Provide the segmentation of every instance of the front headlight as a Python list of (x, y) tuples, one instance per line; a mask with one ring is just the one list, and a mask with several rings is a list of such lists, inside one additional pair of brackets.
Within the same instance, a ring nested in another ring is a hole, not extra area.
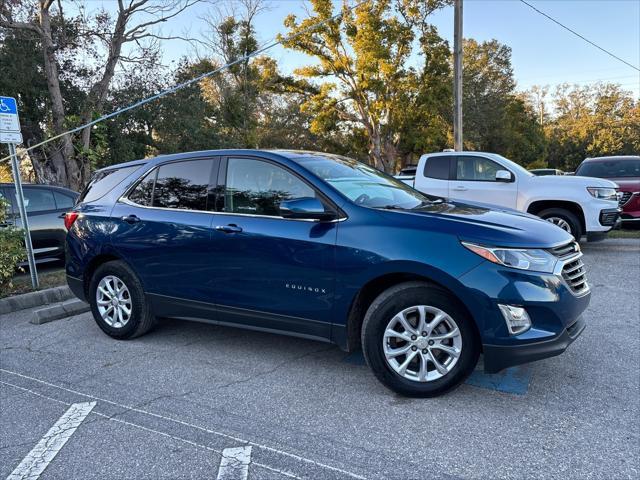
[(587, 189), (592, 196), (598, 199), (617, 201), (618, 200), (617, 195), (617, 191), (615, 188), (603, 187), (587, 187)]
[(525, 270), (547, 273), (553, 273), (557, 262), (557, 258), (545, 250), (539, 249), (520, 249), (487, 247), (465, 242), (461, 242), (465, 247), (480, 256), (491, 262), (509, 267)]

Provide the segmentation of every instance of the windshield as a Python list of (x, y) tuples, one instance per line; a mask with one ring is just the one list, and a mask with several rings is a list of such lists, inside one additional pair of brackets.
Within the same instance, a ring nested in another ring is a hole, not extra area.
[(636, 177), (640, 177), (640, 158), (636, 159), (625, 159), (601, 161), (591, 161), (581, 164), (575, 173), (576, 175), (603, 178)]
[(376, 208), (389, 208), (412, 209), (430, 202), (429, 198), (398, 180), (372, 167), (349, 158), (331, 155), (333, 156), (313, 156), (296, 159), (300, 164), (333, 187), (356, 204)]

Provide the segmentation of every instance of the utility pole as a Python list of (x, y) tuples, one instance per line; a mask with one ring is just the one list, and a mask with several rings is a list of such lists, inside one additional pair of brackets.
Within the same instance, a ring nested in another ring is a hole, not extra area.
[(462, 44), (463, 38), (463, 0), (454, 0), (454, 123), (453, 127), (454, 131), (454, 147), (455, 151), (463, 151), (462, 109), (462, 60), (463, 48)]

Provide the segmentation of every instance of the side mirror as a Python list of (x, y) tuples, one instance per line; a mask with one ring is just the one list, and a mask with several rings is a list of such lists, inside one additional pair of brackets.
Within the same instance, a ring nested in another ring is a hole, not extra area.
[(501, 182), (513, 182), (513, 178), (512, 173), (506, 170), (497, 170), (496, 173), (495, 177), (496, 181)]
[(326, 211), (324, 206), (321, 201), (316, 198), (306, 197), (295, 199), (282, 201), (279, 206), (280, 215), (285, 218), (300, 219), (330, 220), (336, 217), (335, 213), (330, 211)]

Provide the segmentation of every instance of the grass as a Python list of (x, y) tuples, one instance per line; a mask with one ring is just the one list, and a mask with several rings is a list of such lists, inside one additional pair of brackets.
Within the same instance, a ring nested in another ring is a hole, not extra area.
[(608, 233), (608, 238), (635, 238), (640, 239), (640, 229), (619, 229), (617, 230), (613, 230)]
[[(63, 285), (66, 285), (66, 277), (64, 268), (46, 271), (38, 274), (39, 284), (38, 290), (50, 288)], [(21, 274), (14, 277), (11, 288), (9, 288), (5, 291), (0, 292), (0, 298), (26, 293), (34, 291), (31, 284), (30, 274), (26, 273), (27, 274)]]

